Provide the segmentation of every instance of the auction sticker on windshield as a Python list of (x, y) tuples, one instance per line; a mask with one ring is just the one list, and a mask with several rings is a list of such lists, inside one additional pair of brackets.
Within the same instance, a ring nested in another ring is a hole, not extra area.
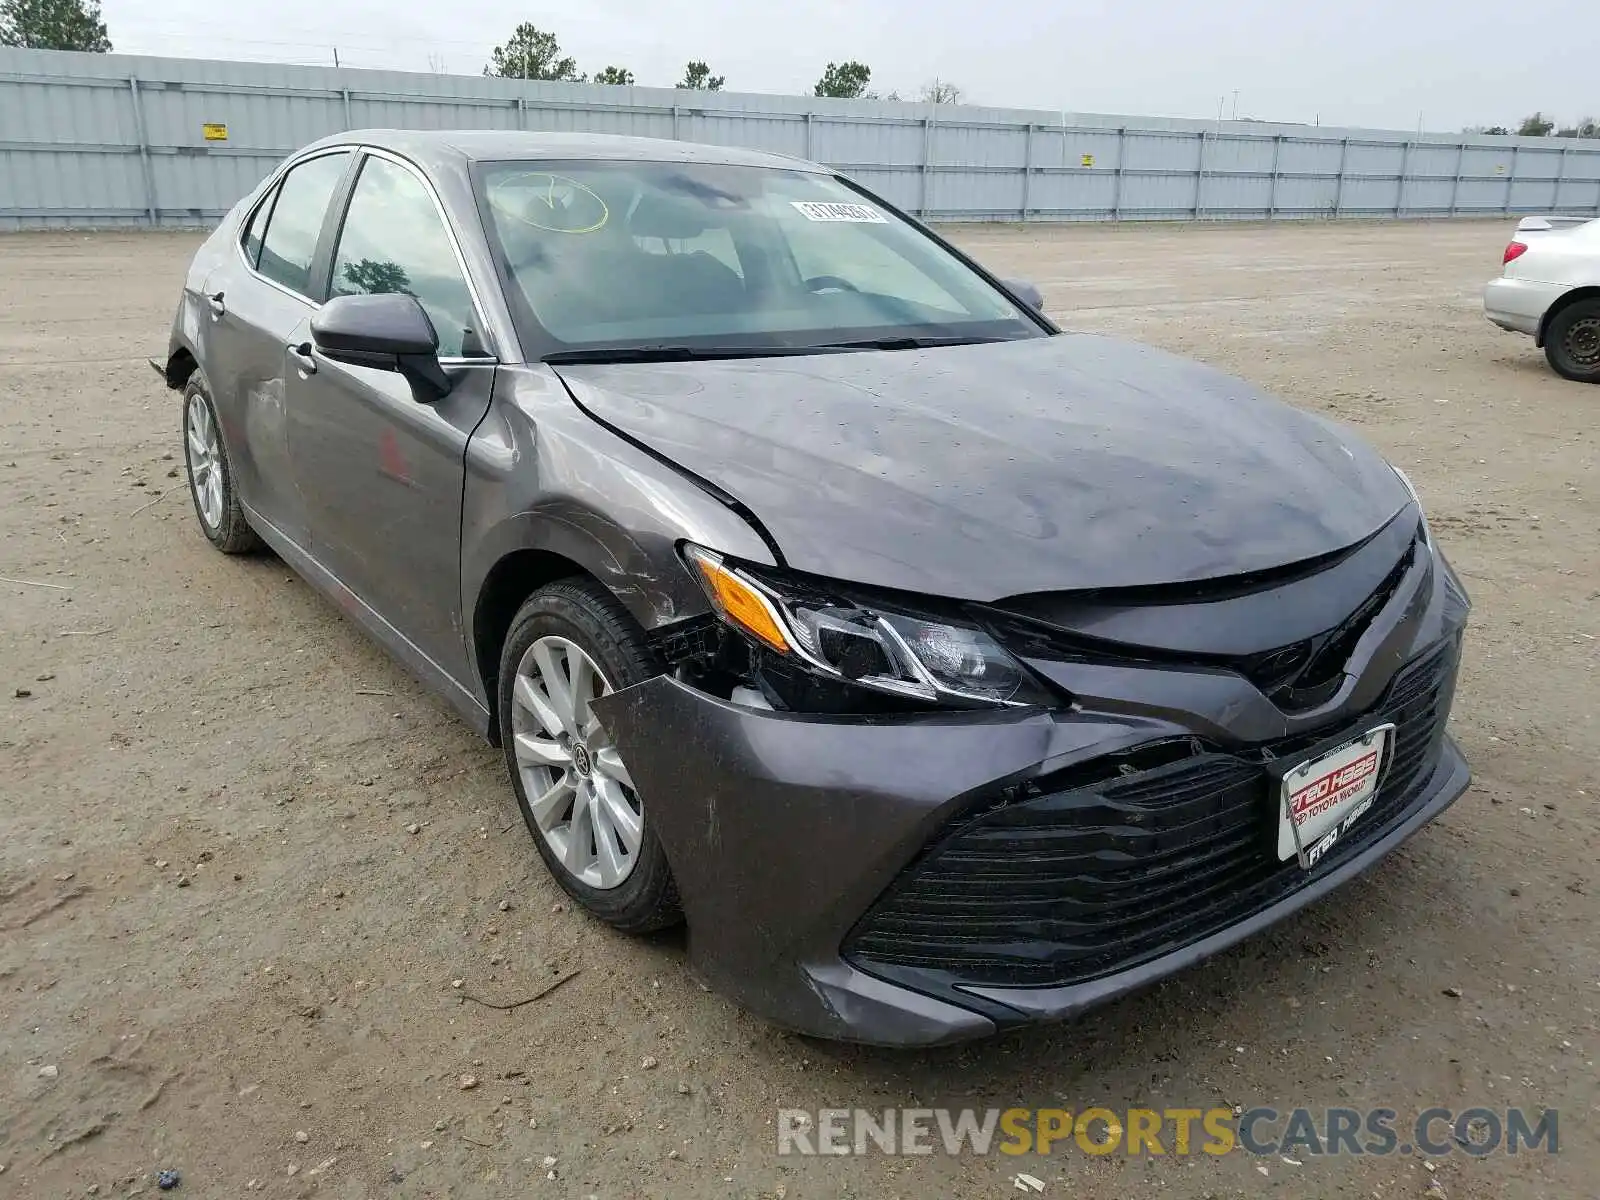
[(1337, 843), (1372, 805), (1392, 741), (1394, 725), (1385, 723), (1338, 748), (1289, 770), (1283, 777), (1278, 832), (1278, 853), (1280, 860), (1298, 855), (1301, 866), (1309, 870)]
[(887, 219), (871, 205), (856, 203), (830, 202), (791, 201), (792, 206), (810, 221), (822, 222), (887, 223)]

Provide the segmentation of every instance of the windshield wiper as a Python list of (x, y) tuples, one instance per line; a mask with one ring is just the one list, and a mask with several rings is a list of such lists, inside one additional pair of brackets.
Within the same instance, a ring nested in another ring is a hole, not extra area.
[(1005, 337), (948, 335), (901, 335), (822, 344), (813, 348), (837, 350), (902, 350), (944, 346), (976, 344), (1012, 340)]
[(712, 346), (702, 347), (661, 344), (655, 345), (620, 347), (598, 347), (551, 352), (543, 356), (541, 361), (551, 364), (594, 364), (707, 360), (773, 356), (808, 352), (809, 348), (774, 346)]
[(693, 346), (680, 344), (658, 344), (617, 347), (595, 347), (557, 351), (544, 355), (541, 361), (554, 365), (665, 362), (787, 356), (877, 350), (903, 350), (942, 346), (975, 344), (1012, 340), (1004, 337), (947, 335), (901, 335), (868, 339), (801, 345), (740, 346), (736, 345)]

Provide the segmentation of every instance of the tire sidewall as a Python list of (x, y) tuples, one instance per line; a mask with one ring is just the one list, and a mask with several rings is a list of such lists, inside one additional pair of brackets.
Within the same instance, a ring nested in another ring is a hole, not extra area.
[(1547, 357), (1552, 368), (1563, 377), (1577, 382), (1600, 383), (1600, 364), (1589, 366), (1580, 365), (1571, 357), (1567, 343), (1574, 325), (1581, 319), (1600, 317), (1600, 300), (1586, 299), (1570, 305), (1562, 310), (1553, 318), (1546, 337)]
[(627, 879), (613, 889), (597, 889), (572, 876), (555, 855), (534, 819), (516, 760), (512, 732), (513, 693), (517, 666), (530, 646), (542, 636), (559, 636), (575, 643), (591, 656), (615, 691), (643, 682), (656, 674), (640, 639), (630, 646), (617, 636), (632, 637), (632, 631), (617, 627), (619, 614), (613, 611), (606, 620), (596, 614), (617, 607), (600, 600), (588, 586), (575, 581), (563, 581), (537, 591), (519, 610), (505, 638), (498, 675), (498, 713), (506, 765), (516, 800), (535, 846), (553, 878), (566, 892), (598, 916), (619, 927), (646, 930), (672, 923), (659, 918), (663, 900), (670, 891), (669, 906), (676, 909), (676, 892), (663, 848), (655, 832), (648, 805), (641, 796), (644, 824), (638, 858)]
[[(254, 531), (249, 527), (239, 504), (232, 468), (221, 424), (203, 372), (196, 370), (184, 385), (180, 428), (182, 432), (186, 483), (197, 521), (203, 533), (213, 546), (227, 553), (237, 553), (253, 548), (258, 543)], [(192, 458), (188, 448), (188, 423), (190, 406), (197, 396), (206, 407), (217, 439), (219, 473), (223, 491), (221, 516), (215, 528), (208, 526), (195, 488)]]

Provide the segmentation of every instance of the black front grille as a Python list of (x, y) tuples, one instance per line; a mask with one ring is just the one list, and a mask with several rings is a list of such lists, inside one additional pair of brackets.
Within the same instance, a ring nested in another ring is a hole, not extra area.
[[(1169, 614), (1167, 619), (1192, 634), (1212, 622), (1225, 641), (1238, 637), (1239, 601), (1249, 601), (1251, 613), (1273, 628), (1269, 614), (1284, 604), (1295, 607), (1289, 591), (1330, 566), (1326, 558), (1293, 568), (1297, 575), (1284, 580), (1282, 570), (1206, 583), (1112, 590), (1102, 593), (1042, 593), (1013, 598), (986, 612), (990, 630), (1003, 644), (1025, 658), (1118, 664), (1169, 663), (1175, 666), (1223, 667), (1246, 677), (1283, 712), (1300, 713), (1327, 703), (1339, 691), (1350, 656), (1375, 619), (1392, 603), (1417, 561), (1419, 548), (1427, 545), (1421, 525), (1397, 553), (1384, 576), (1337, 625), (1291, 642), (1244, 653), (1214, 653), (1141, 643), (1137, 628), (1116, 636), (1080, 632), (1078, 623), (1121, 610), (1122, 604), (1158, 604)], [(1384, 553), (1395, 541), (1389, 538), (1373, 552)], [(1362, 563), (1363, 575), (1373, 564)]]
[(1419, 789), (1436, 762), (1453, 689), (1458, 643), (1454, 637), (1401, 669), (1380, 705), (1349, 727), (1351, 734), (1386, 720), (1397, 725), (1392, 756), (1371, 811), (1309, 872), (1276, 857), (1276, 796), (1267, 761), (1294, 757), (1339, 731), (1329, 730), (1248, 753), (1209, 752), (1197, 744), (1181, 760), (1141, 770), (1120, 762), (1105, 780), (1042, 780), (1042, 792), (965, 817), (900, 877), (859, 923), (845, 944), (845, 955), (865, 969), (888, 975), (932, 969), (966, 983), (999, 986), (1042, 986), (1078, 982), (1134, 965), (1223, 929), (1281, 899), (1328, 871), (1395, 825), (1420, 801)]
[(1344, 669), (1365, 631), (1393, 597), (1413, 563), (1418, 542), (1414, 541), (1378, 587), (1338, 626), (1314, 638), (1258, 656), (1239, 664), (1243, 673), (1285, 712), (1301, 711), (1329, 701), (1341, 685)]

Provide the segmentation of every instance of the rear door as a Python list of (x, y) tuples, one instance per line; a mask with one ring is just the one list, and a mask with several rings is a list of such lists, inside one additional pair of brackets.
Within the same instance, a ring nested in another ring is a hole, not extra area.
[(294, 165), (245, 220), (236, 253), (208, 278), (206, 287), (210, 326), (205, 366), (242, 501), (259, 517), (303, 548), (307, 543), (307, 523), (288, 458), (285, 398), (286, 346), (304, 338), (321, 289), (317, 276), (318, 252), (333, 201), (353, 163), (353, 151), (346, 149), (315, 155)]
[(394, 372), (336, 362), (312, 353), (309, 341), (292, 352), (287, 384), (289, 454), (308, 518), (314, 555), (345, 585), (417, 649), (457, 680), (470, 678), (460, 611), (460, 540), (466, 442), (488, 408), (496, 366), (482, 342), (483, 322), (455, 236), (433, 189), (419, 168), (395, 155), (365, 150), (334, 244), (328, 295), (401, 292), (416, 296), (438, 331), (440, 360), (455, 383), (449, 396), (432, 403), (419, 402), (405, 378)]

